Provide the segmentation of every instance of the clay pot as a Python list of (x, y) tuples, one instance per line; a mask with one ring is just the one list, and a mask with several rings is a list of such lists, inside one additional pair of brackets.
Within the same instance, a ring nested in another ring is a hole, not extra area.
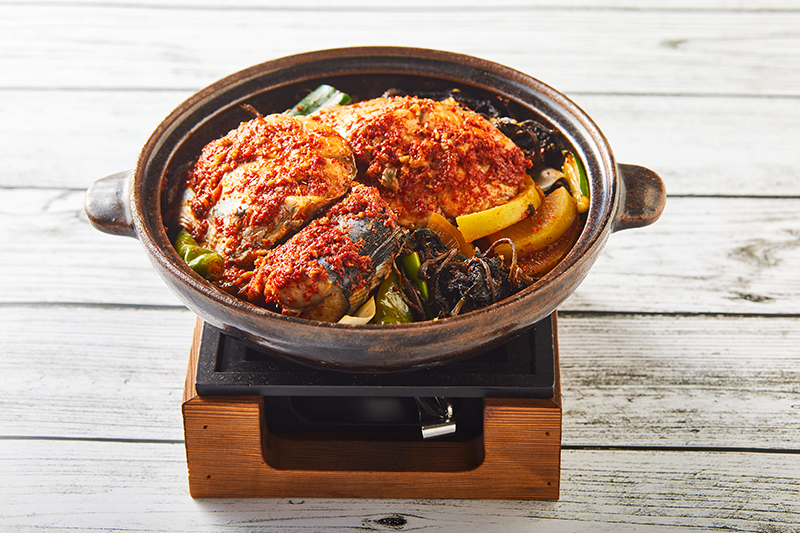
[[(632, 165), (618, 164), (604, 135), (590, 118), (567, 97), (539, 81), (518, 71), (473, 57), (439, 51), (388, 47), (371, 47), (328, 50), (292, 56), (260, 64), (227, 77), (196, 93), (171, 113), (156, 129), (142, 150), (133, 170), (97, 180), (86, 193), (86, 211), (93, 225), (103, 232), (139, 238), (159, 275), (188, 308), (204, 320), (230, 334), (277, 351), (294, 360), (317, 367), (351, 371), (387, 371), (412, 369), (462, 358), (515, 336), (549, 315), (578, 287), (599, 255), (610, 235), (616, 231), (650, 224), (657, 220), (665, 205), (665, 188), (660, 178), (651, 170)], [(264, 114), (283, 111), (320, 83), (329, 83), (359, 99), (374, 97), (395, 86), (408, 90), (443, 90), (459, 87), (477, 96), (502, 95), (522, 118), (532, 117), (559, 130), (584, 162), (590, 184), (591, 205), (582, 235), (568, 256), (552, 271), (519, 294), (480, 310), (441, 320), (389, 326), (368, 325), (358, 326), (321, 323), (276, 314), (226, 294), (196, 275), (179, 257), (169, 241), (162, 217), (161, 189), (177, 174), (177, 169), (197, 156), (204, 145), (253, 117), (241, 105), (249, 104)]]

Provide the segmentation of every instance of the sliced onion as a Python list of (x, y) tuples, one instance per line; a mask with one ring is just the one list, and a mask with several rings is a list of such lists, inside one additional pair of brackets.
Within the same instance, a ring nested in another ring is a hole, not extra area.
[(542, 190), (546, 192), (560, 179), (566, 178), (562, 172), (554, 168), (546, 167), (535, 174), (534, 181)]
[(374, 317), (376, 313), (376, 306), (374, 297), (371, 297), (367, 302), (358, 309), (354, 315), (346, 315), (341, 318), (338, 323), (342, 324), (357, 325), (361, 325), (369, 323)]
[(436, 233), (445, 245), (451, 249), (456, 249), (458, 252), (467, 257), (473, 257), (475, 252), (474, 246), (466, 242), (459, 229), (453, 225), (444, 217), (437, 213), (433, 213), (428, 222), (427, 227)]

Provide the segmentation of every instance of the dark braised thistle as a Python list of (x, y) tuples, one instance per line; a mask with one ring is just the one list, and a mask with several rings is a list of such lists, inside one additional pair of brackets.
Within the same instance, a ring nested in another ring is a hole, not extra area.
[(411, 283), (403, 283), (403, 289), (411, 306), (418, 313), (424, 313), (426, 309), (431, 316), (443, 318), (478, 309), (495, 303), (523, 289), (531, 282), (516, 268), (516, 256), (512, 260), (511, 265), (507, 266), (500, 257), (492, 257), (477, 251), (474, 257), (469, 258), (445, 246), (436, 233), (426, 228), (416, 229), (410, 236), (408, 244), (419, 253), (422, 264), (418, 276), (427, 282), (430, 294), (429, 300), (424, 301), (420, 298), (419, 293)]
[(556, 130), (549, 128), (538, 122), (530, 119), (519, 121), (506, 117), (492, 119), (493, 124), (504, 134), (512, 140), (516, 145), (522, 149), (525, 155), (532, 163), (534, 168), (543, 163), (555, 168), (560, 168), (563, 163), (563, 158), (558, 143), (558, 136)]

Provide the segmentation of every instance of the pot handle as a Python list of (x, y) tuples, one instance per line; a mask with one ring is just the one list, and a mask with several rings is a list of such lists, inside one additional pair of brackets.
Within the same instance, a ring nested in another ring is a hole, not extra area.
[(85, 196), (84, 209), (92, 226), (105, 233), (136, 238), (137, 237), (131, 217), (129, 187), (131, 171), (127, 170), (99, 179), (88, 188)]
[(666, 202), (666, 189), (660, 176), (653, 171), (641, 166), (626, 164), (618, 164), (621, 181), (622, 196), (623, 201), (614, 221), (614, 231), (646, 226), (656, 222), (663, 212)]

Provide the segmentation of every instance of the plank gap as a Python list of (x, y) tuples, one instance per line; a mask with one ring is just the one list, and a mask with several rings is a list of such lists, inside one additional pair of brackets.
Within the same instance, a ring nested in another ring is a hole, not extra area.
[(186, 442), (182, 439), (159, 439), (137, 438), (92, 437), (66, 436), (42, 435), (0, 435), (0, 441), (45, 441), (76, 442), (92, 442), (115, 443), (150, 444), (183, 444)]
[(765, 454), (781, 454), (796, 455), (800, 454), (800, 449), (782, 448), (736, 447), (716, 446), (669, 446), (647, 445), (586, 445), (574, 444), (570, 445), (562, 444), (562, 450), (599, 451), (630, 451), (653, 452), (697, 452), (720, 453), (742, 453)]

